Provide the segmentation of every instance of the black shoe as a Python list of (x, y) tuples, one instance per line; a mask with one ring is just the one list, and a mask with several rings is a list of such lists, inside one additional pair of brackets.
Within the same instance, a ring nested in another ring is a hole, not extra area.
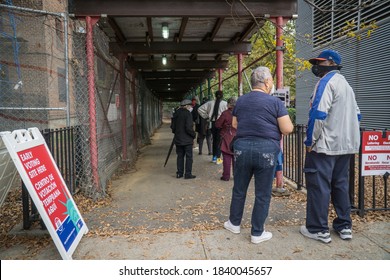
[(182, 178), (184, 176), (181, 174), (176, 174), (176, 178)]
[(197, 177), (194, 175), (185, 175), (184, 179), (193, 179)]
[(227, 181), (228, 181), (230, 180), (223, 177), (220, 177), (220, 180)]
[(200, 155), (202, 155), (202, 152), (197, 153)]

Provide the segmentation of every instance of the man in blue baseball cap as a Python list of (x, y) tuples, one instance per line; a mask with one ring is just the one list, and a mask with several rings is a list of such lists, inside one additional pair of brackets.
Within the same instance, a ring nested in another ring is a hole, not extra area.
[(309, 62), (313, 65), (312, 68), (312, 72), (315, 76), (319, 77), (323, 77), (326, 73), (331, 71), (334, 70), (340, 70), (342, 66), (340, 65), (341, 63), (341, 58), (340, 54), (336, 51), (334, 50), (328, 49), (323, 51), (315, 58), (309, 59)]
[(312, 65), (312, 73), (316, 76), (321, 78), (317, 83), (310, 100), (309, 118), (305, 142), (307, 152), (306, 155), (304, 168), (307, 192), (306, 217), (306, 224), (301, 226), (300, 231), (304, 236), (327, 243), (332, 242), (328, 224), (329, 201), (332, 201), (337, 217), (333, 220), (332, 227), (344, 241), (352, 239), (351, 203), (349, 197), (349, 163), (354, 154), (358, 153), (360, 144), (360, 132), (359, 128), (360, 114), (353, 90), (343, 75), (340, 74), (341, 65), (341, 55), (335, 50), (328, 49), (322, 51), (316, 58), (308, 59)]

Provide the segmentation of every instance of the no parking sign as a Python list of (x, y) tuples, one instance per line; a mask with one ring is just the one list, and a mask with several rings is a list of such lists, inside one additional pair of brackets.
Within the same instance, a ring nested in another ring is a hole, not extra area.
[(372, 131), (364, 131), (362, 137), (362, 171), (361, 169), (362, 176), (383, 175), (387, 172), (390, 172), (390, 132)]
[(31, 128), (27, 130), (24, 129), (11, 132), (1, 132), (0, 135), (33, 201), (53, 240), (63, 259), (72, 259), (72, 255), (83, 235), (89, 231), (70, 193), (69, 192), (56, 164), (40, 132), (37, 128)]

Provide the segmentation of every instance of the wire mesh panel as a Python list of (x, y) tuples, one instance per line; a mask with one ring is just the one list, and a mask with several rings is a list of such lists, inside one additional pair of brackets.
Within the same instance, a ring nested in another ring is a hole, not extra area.
[(95, 62), (96, 68), (95, 78), (96, 88), (96, 112), (98, 143), (98, 150), (99, 172), (100, 183), (104, 186), (108, 180), (121, 164), (122, 156), (122, 122), (127, 120), (121, 120), (120, 92), (119, 69), (119, 61), (114, 57), (109, 55), (109, 50), (108, 45), (109, 39), (98, 27), (94, 27), (94, 44), (96, 56)]
[(12, 130), (33, 127), (37, 127), (41, 129), (65, 126), (67, 118), (67, 103), (65, 49), (64, 18), (59, 15), (29, 12), (23, 10), (3, 8), (0, 11), (0, 130)]
[[(18, 1), (23, 7), (1, 5), (0, 18), (0, 131), (10, 131), (23, 128), (37, 127), (41, 130), (49, 129), (72, 128), (72, 137), (57, 137), (64, 147), (74, 146), (74, 165), (70, 170), (75, 174), (65, 174), (74, 179), (75, 186), (91, 197), (97, 197), (105, 194), (107, 183), (115, 172), (123, 165), (135, 160), (138, 147), (150, 142), (150, 137), (161, 123), (161, 102), (147, 89), (145, 84), (135, 73), (127, 70), (121, 76), (120, 61), (109, 53), (109, 37), (99, 28), (99, 24), (87, 25), (88, 19), (68, 19), (65, 4), (55, 1)], [(62, 149), (57, 147), (58, 159), (62, 158)], [(12, 1), (5, 1), (10, 5)]]

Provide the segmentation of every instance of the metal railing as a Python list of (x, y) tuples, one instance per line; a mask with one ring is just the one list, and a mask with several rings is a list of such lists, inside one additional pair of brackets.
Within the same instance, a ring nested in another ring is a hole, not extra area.
[(42, 134), (55, 161), (63, 178), (64, 179), (71, 194), (74, 194), (76, 186), (75, 173), (75, 150), (74, 143), (76, 127), (66, 127), (65, 128), (51, 129), (45, 129)]
[(283, 141), (284, 162), (283, 169), (283, 175), (287, 178), (295, 182), (297, 185), (298, 190), (302, 189), (305, 185), (303, 169), (305, 157), (304, 139), (306, 135), (306, 125), (296, 125), (293, 133), (287, 136), (284, 136)]

